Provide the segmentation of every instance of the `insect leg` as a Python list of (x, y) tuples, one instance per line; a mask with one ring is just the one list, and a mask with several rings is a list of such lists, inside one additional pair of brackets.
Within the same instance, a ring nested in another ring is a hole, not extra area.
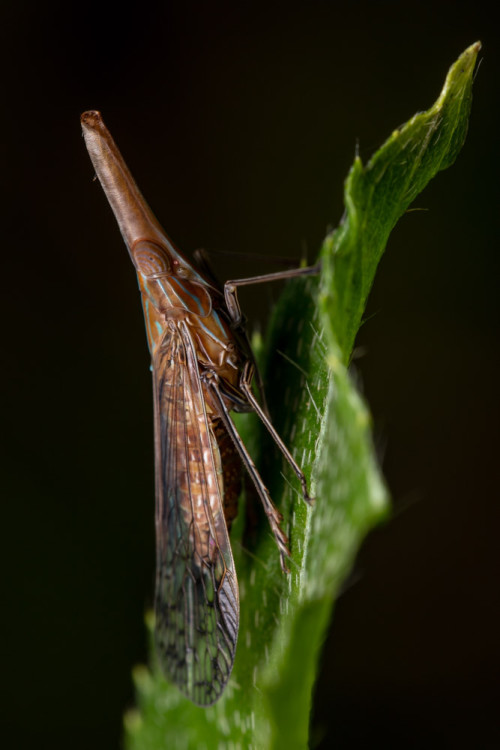
[(235, 280), (226, 281), (224, 285), (224, 294), (227, 308), (234, 326), (236, 327), (240, 325), (242, 321), (242, 315), (237, 295), (237, 287), (280, 280), (312, 275), (317, 275), (320, 271), (320, 263), (313, 266), (291, 269), (263, 275)]
[(218, 280), (210, 262), (209, 255), (207, 251), (203, 248), (200, 248), (193, 251), (193, 256), (198, 266), (202, 271), (210, 280), (214, 286), (216, 288), (222, 291), (220, 282)]
[(263, 506), (280, 553), (280, 559), (282, 570), (287, 573), (289, 572), (285, 559), (290, 556), (287, 537), (280, 527), (280, 523), (284, 518), (274, 505), (268, 491), (234, 424), (231, 418), (218, 384), (217, 376), (213, 373), (205, 373), (202, 377), (209, 388), (219, 409), (219, 415), (226, 429), (233, 441), (252, 480), (261, 499)]
[(287, 447), (275, 429), (270, 420), (255, 397), (251, 389), (251, 384), (253, 376), (253, 364), (249, 360), (245, 365), (240, 382), (240, 386), (247, 398), (253, 409), (265, 426), (273, 439), (292, 468), (301, 484), (304, 500), (309, 504), (314, 504), (314, 499), (309, 496), (308, 492), (306, 479), (303, 472), (295, 461)]

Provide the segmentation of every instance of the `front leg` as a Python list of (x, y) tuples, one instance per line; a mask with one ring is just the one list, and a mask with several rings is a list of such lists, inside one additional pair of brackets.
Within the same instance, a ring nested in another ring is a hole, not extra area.
[(224, 293), (226, 305), (234, 328), (240, 326), (242, 322), (242, 315), (237, 295), (237, 287), (293, 278), (319, 274), (321, 267), (319, 263), (314, 266), (292, 269), (243, 279), (226, 281), (224, 285)]
[(268, 491), (233, 422), (221, 391), (218, 376), (212, 372), (204, 372), (201, 377), (204, 382), (209, 389), (217, 408), (218, 414), (235, 445), (248, 472), (254, 483), (261, 500), (279, 551), (282, 571), (286, 573), (290, 572), (285, 560), (290, 556), (287, 537), (279, 525), (284, 518), (274, 505)]
[(279, 435), (252, 392), (251, 385), (254, 371), (254, 367), (252, 361), (247, 361), (244, 367), (240, 382), (240, 387), (246, 396), (253, 409), (267, 429), (273, 439), (285, 458), (292, 468), (301, 484), (304, 500), (310, 505), (314, 503), (314, 499), (309, 496), (308, 491), (306, 478), (303, 472), (295, 461), (289, 450)]

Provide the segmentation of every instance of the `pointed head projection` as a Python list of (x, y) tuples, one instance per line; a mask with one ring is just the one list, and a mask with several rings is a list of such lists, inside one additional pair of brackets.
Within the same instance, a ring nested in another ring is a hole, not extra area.
[[(204, 288), (207, 282), (174, 245), (159, 223), (146, 202), (135, 182), (116, 144), (104, 123), (100, 112), (92, 110), (81, 114), (82, 129), (87, 148), (98, 178), (114, 213), (138, 275), (141, 288), (158, 310), (163, 309), (158, 300), (172, 299), (172, 307), (193, 312), (204, 317), (211, 313), (210, 296)], [(169, 286), (176, 287), (171, 295), (165, 293)]]

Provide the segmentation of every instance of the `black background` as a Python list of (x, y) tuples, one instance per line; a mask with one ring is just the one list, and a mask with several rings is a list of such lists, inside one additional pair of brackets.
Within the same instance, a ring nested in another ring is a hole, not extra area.
[[(374, 416), (375, 438), (395, 504), (394, 520), (370, 535), (359, 555), (356, 582), (340, 597), (324, 653), (314, 702), (313, 737), (324, 747), (495, 747), (500, 745), (495, 694), (499, 664), (500, 603), (498, 577), (498, 238), (498, 48), (491, 36), (493, 21), (480, 3), (372, 2), (297, 3), (263, 7), (249, 3), (151, 3), (140, 5), (3, 3), (0, 36), (2, 55), (2, 337), (3, 451), (1, 697), (8, 747), (113, 749), (120, 746), (122, 713), (134, 701), (129, 669), (147, 658), (143, 612), (151, 602), (154, 566), (151, 395), (146, 344), (134, 272), (80, 137), (79, 114), (90, 107), (100, 109), (144, 193), (175, 242), (188, 252), (197, 247), (231, 251), (313, 258), (326, 231), (342, 215), (342, 185), (357, 145), (365, 161), (396, 126), (435, 101), (450, 63), (474, 40), (484, 41), (467, 142), (455, 165), (433, 181), (415, 205), (428, 210), (406, 214), (392, 235), (371, 296), (356, 366)], [(247, 292), (242, 301), (253, 319), (264, 320), (274, 293)], [(238, 265), (219, 261), (220, 277), (238, 276)]]

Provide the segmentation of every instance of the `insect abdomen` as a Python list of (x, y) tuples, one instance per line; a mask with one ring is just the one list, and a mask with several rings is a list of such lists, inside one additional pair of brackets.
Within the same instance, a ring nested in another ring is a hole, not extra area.
[(233, 521), (236, 517), (238, 512), (238, 499), (241, 492), (242, 476), (242, 464), (241, 459), (233, 442), (221, 419), (216, 418), (212, 420), (212, 429), (218, 445), (222, 470), (223, 488), (222, 494), (224, 515), (228, 530), (230, 530)]

